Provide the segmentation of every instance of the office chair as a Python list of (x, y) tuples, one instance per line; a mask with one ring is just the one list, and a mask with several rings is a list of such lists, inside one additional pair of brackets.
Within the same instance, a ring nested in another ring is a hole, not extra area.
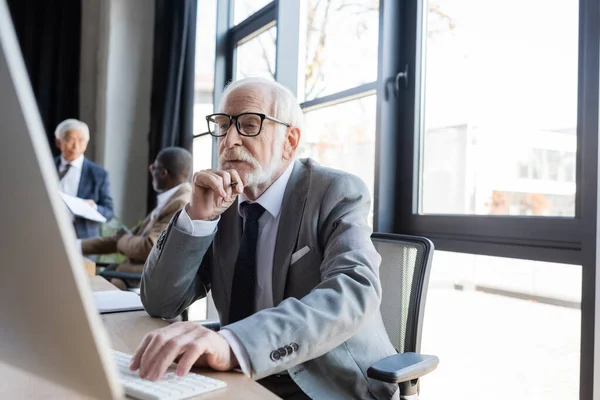
[(434, 249), (433, 243), (428, 238), (396, 234), (373, 233), (372, 240), (382, 259), (379, 271), (382, 288), (382, 300), (380, 308), (385, 328), (392, 343), (398, 353), (379, 361), (368, 369), (367, 375), (371, 378), (390, 383), (397, 383), (400, 387), (400, 399), (417, 400), (419, 391), (419, 378), (432, 371), (437, 367), (439, 360), (437, 356), (419, 355), (426, 295)]
[[(434, 248), (433, 242), (423, 237), (395, 234), (373, 233), (371, 239), (382, 259), (379, 271), (382, 288), (382, 300), (380, 308), (385, 328), (392, 343), (398, 353), (381, 360), (370, 367), (367, 372), (369, 378), (400, 385), (400, 400), (417, 400), (419, 390), (419, 378), (436, 369), (440, 359), (436, 356), (419, 354), (426, 296)], [(203, 321), (202, 325), (215, 331), (220, 329), (220, 321)]]

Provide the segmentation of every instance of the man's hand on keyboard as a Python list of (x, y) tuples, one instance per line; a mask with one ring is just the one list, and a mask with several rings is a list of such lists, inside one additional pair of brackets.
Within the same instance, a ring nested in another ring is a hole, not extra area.
[(230, 370), (239, 366), (238, 362), (227, 341), (218, 333), (191, 322), (179, 322), (149, 333), (145, 336), (133, 357), (129, 368), (134, 371), (139, 369), (140, 376), (145, 379), (156, 381), (164, 375), (167, 369), (176, 360), (178, 364), (176, 371), (177, 375), (181, 376), (189, 372), (193, 366), (207, 366), (220, 371)]

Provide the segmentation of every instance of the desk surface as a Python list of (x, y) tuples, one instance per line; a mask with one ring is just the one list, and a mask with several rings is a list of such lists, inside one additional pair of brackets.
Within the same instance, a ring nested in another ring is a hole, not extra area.
[[(145, 334), (155, 329), (169, 325), (166, 321), (149, 317), (144, 311), (129, 312), (106, 314), (101, 315), (114, 349), (132, 354)], [(40, 387), (43, 387), (43, 392), (48, 394), (46, 398), (53, 399), (71, 399), (80, 398), (62, 388), (22, 371), (0, 362), (0, 398), (14, 398), (15, 393), (19, 393), (19, 399), (39, 399)], [(279, 398), (260, 385), (238, 372), (215, 372), (207, 370), (196, 370), (196, 372), (222, 380), (227, 382), (227, 387), (215, 392), (196, 397), (193, 399), (205, 400), (228, 399), (234, 400), (269, 399)], [(91, 277), (91, 286), (93, 291), (119, 290), (100, 276)]]
[[(102, 319), (109, 334), (114, 349), (131, 354), (135, 351), (145, 334), (155, 329), (169, 325), (166, 321), (149, 317), (145, 311), (101, 314)], [(265, 399), (265, 400), (278, 398), (262, 386), (238, 372), (216, 372), (203, 369), (196, 372), (227, 382), (227, 388), (198, 397), (203, 400), (224, 399), (238, 400)], [(91, 278), (92, 291), (119, 290), (102, 277), (96, 276)]]

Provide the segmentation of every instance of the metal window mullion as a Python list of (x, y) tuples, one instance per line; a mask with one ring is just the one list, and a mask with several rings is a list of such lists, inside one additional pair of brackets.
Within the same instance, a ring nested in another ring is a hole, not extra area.
[(253, 35), (258, 31), (271, 24), (277, 19), (277, 8), (276, 1), (273, 1), (266, 6), (259, 10), (237, 25), (229, 28), (229, 23), (227, 20), (227, 28), (232, 41), (235, 44)]
[(313, 99), (300, 104), (301, 108), (307, 111), (314, 109), (337, 104), (353, 100), (377, 93), (377, 82), (372, 82), (370, 83), (364, 84), (350, 89)]
[(299, 89), (298, 85), (300, 62), (299, 56), (300, 52), (300, 35), (303, 29), (303, 24), (301, 20), (302, 10), (303, 5), (301, 0), (278, 0), (276, 10), (277, 31), (276, 42), (276, 81), (291, 90), (294, 95), (297, 95)]

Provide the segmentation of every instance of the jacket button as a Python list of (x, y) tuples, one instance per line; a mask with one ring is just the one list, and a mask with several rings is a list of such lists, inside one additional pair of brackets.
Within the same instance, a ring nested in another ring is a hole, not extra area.
[(272, 361), (276, 361), (280, 359), (281, 356), (280, 355), (278, 350), (275, 350), (271, 352), (270, 357)]
[(280, 356), (281, 357), (285, 357), (287, 355), (287, 351), (283, 348), (279, 348), (278, 351), (278, 352)]
[(285, 345), (287, 346), (284, 346), (284, 350), (285, 349), (287, 353), (286, 355), (291, 355), (294, 351), (293, 347), (289, 345)]
[(290, 345), (293, 349), (293, 351), (297, 351), (299, 347), (297, 343), (291, 343)]

